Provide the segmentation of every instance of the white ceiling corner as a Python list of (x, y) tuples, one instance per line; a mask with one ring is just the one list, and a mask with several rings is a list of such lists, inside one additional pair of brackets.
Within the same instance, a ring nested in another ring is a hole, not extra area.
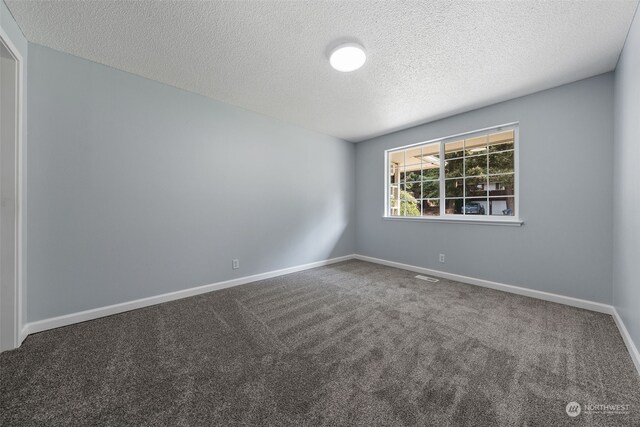
[[(141, 2), (119, 1), (5, 1), (29, 41), (197, 93), (346, 140), (359, 141), (463, 111), (610, 71), (615, 67), (637, 5), (637, 0), (607, 1), (442, 1), (199, 1)], [(357, 40), (366, 47), (368, 58), (364, 68), (351, 73), (340, 73), (328, 66), (327, 49), (339, 40)]]

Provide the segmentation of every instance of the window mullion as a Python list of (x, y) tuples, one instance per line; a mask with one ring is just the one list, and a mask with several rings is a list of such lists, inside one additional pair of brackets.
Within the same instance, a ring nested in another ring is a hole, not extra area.
[(489, 139), (487, 136), (486, 161), (486, 175), (485, 179), (486, 197), (486, 210), (485, 215), (491, 215), (491, 211), (492, 209), (489, 198), (490, 192), (490, 188), (489, 171), (490, 173), (489, 166)]
[(407, 162), (406, 157), (407, 150), (405, 149), (403, 152), (403, 174), (400, 175), (401, 179), (400, 181), (398, 194), (399, 202), (400, 216), (406, 216), (406, 207), (407, 203), (405, 194), (404, 203), (403, 202), (402, 192), (401, 188), (404, 186), (406, 192), (406, 179), (407, 175), (406, 170), (407, 170), (406, 163)]
[(420, 147), (420, 197), (418, 200), (418, 202), (420, 210), (420, 216), (424, 215), (423, 211), (424, 199), (424, 160), (423, 156), (424, 152), (424, 145)]
[(444, 139), (439, 143), (440, 145), (439, 149), (440, 157), (439, 179), (440, 193), (440, 216), (444, 216), (445, 212), (445, 169), (444, 151), (445, 153), (444, 144)]
[(462, 172), (462, 188), (463, 194), (462, 192), (463, 197), (462, 202), (462, 210), (461, 215), (464, 216), (466, 215), (466, 203), (467, 191), (466, 193), (467, 186), (466, 179), (467, 181), (466, 168), (466, 151), (467, 139), (463, 139), (462, 156), (463, 161)]

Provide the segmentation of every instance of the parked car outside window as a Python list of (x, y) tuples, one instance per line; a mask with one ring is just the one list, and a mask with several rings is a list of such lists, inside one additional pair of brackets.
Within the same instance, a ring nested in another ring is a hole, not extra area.
[(483, 215), (485, 214), (485, 210), (484, 206), (480, 203), (476, 202), (467, 202), (464, 207), (464, 213), (467, 215)]

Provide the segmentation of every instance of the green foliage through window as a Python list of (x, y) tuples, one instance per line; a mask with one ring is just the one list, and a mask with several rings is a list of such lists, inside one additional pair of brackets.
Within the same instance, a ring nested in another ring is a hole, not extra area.
[[(410, 193), (406, 191), (400, 191), (399, 204), (400, 202), (400, 216), (420, 216), (421, 214), (418, 202), (414, 196)], [(398, 204), (398, 200), (391, 199), (391, 207), (396, 208)]]

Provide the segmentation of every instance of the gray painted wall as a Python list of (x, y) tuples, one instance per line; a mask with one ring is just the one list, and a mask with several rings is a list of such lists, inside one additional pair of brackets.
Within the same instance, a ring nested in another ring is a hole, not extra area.
[[(354, 252), (354, 144), (312, 132), (174, 88), (33, 44), (29, 45), (29, 147), (28, 322), (38, 320), (206, 284), (349, 254)], [(240, 258), (241, 269), (231, 270), (231, 258)]]
[[(359, 143), (356, 150), (356, 197), (357, 252), (361, 254), (438, 270), (604, 303), (611, 303), (612, 252), (612, 196), (613, 74), (609, 73)], [(383, 220), (384, 192), (384, 150), (409, 144), (514, 121), (520, 121), (520, 200), (521, 218), (526, 222), (522, 227)], [(438, 263), (438, 253), (446, 253), (446, 264)]]
[(638, 162), (640, 156), (640, 15), (637, 11), (616, 71), (615, 80), (615, 142), (614, 175), (614, 232), (613, 265), (614, 269), (613, 302), (636, 346), (640, 345), (640, 225), (638, 222), (640, 209), (640, 190), (638, 174)]

